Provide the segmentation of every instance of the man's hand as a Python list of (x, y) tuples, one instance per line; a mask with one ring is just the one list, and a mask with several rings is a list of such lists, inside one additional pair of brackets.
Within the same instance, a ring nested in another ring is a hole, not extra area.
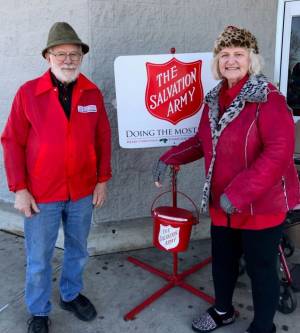
[(30, 217), (35, 213), (39, 213), (40, 211), (35, 201), (35, 200), (31, 194), (27, 189), (23, 189), (15, 192), (15, 201), (14, 208), (25, 214), (26, 217)]
[(93, 204), (96, 208), (101, 207), (106, 200), (107, 196), (107, 183), (105, 182), (101, 183), (98, 183), (95, 187), (93, 194)]

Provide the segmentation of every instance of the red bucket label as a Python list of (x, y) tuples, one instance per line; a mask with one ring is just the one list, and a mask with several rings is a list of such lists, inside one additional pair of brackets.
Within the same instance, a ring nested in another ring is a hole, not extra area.
[(179, 227), (175, 228), (169, 225), (165, 226), (165, 225), (160, 224), (160, 228), (158, 237), (158, 241), (161, 246), (167, 250), (172, 249), (177, 247), (179, 243), (179, 235), (180, 229)]
[(197, 113), (202, 105), (204, 97), (201, 76), (202, 60), (185, 63), (173, 58), (171, 60), (163, 64), (146, 63), (147, 73), (147, 85), (145, 97), (145, 102), (147, 109), (154, 117), (165, 120), (175, 125), (182, 120), (190, 117)]

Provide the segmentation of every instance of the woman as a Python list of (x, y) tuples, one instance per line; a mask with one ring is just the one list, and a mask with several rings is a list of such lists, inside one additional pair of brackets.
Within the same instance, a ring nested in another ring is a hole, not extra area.
[(247, 272), (251, 280), (254, 314), (253, 320), (246, 333), (269, 333), (277, 331), (273, 321), (279, 299), (279, 281), (277, 273), (278, 247), (282, 232), (282, 225), (286, 212), (299, 203), (299, 183), (293, 161), (294, 141), (294, 125), (292, 115), (283, 96), (261, 73), (261, 60), (256, 39), (249, 31), (229, 25), (217, 39), (214, 46), (213, 75), (222, 81), (205, 97), (205, 104), (197, 135), (164, 153), (154, 169), (154, 179), (159, 187), (168, 164), (185, 164), (205, 157), (206, 178), (201, 206), (203, 212), (209, 207), (212, 224), (211, 228), (212, 250), (212, 270), (215, 292), (215, 304), (191, 324), (192, 328), (199, 332), (209, 332), (235, 321), (235, 313), (232, 303), (232, 297), (238, 275), (240, 257), (243, 252), (247, 266)]

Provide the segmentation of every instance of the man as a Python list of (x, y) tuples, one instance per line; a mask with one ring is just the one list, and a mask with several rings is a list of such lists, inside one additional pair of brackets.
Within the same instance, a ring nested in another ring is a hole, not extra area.
[(101, 207), (106, 198), (106, 183), (111, 177), (110, 157), (111, 159), (110, 128), (101, 93), (94, 83), (79, 72), (83, 57), (89, 50), (89, 46), (82, 42), (71, 26), (64, 22), (57, 22), (50, 28), (47, 45), (42, 54), (49, 64), (50, 68), (44, 75), (21, 86), (14, 99), (10, 115), (1, 138), (4, 151), (4, 157), (9, 189), (15, 193), (15, 208), (25, 214), (24, 227), (27, 261), (25, 298), (28, 309), (32, 316), (28, 328), (28, 332), (43, 333), (48, 332), (48, 316), (51, 310), (51, 262), (61, 220), (64, 232), (64, 256), (60, 284), (60, 305), (63, 309), (73, 312), (80, 320), (89, 321), (95, 318), (97, 314), (91, 302), (80, 293), (83, 287), (82, 274), (88, 257), (87, 246), (87, 239), (90, 227), (93, 207)]

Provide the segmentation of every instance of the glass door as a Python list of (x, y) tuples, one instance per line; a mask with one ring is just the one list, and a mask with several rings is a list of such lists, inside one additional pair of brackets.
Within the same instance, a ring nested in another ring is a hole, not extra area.
[[(277, 39), (280, 35), (282, 38), (281, 53), (280, 70), (278, 80), (280, 91), (286, 96), (288, 104), (292, 109), (296, 120), (300, 119), (300, 1), (280, 1), (279, 4), (278, 11), (282, 11), (281, 16), (283, 20), (282, 25), (282, 34), (277, 34)], [(277, 20), (281, 20), (279, 16)]]

